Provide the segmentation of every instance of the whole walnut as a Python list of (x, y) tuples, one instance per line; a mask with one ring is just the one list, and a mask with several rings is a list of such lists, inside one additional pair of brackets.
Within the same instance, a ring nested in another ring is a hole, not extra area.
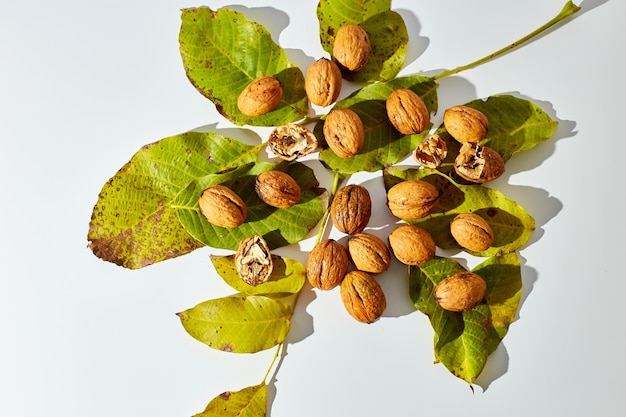
[(352, 184), (341, 188), (336, 194), (332, 201), (330, 209), (330, 218), (335, 228), (344, 233), (351, 234), (361, 232), (367, 225), (370, 219), (372, 203), (370, 195), (366, 188), (357, 184)]
[(338, 156), (342, 158), (348, 158), (357, 154), (361, 149), (364, 143), (364, 126), (358, 114), (352, 110), (347, 108), (335, 108), (327, 114), (323, 127), (323, 133), (327, 143), (331, 150)]
[(398, 183), (389, 189), (387, 193), (387, 205), (393, 215), (404, 220), (413, 220), (422, 218), (432, 213), (439, 203), (439, 191), (434, 185), (422, 180), (413, 179), (411, 180), (405, 180)]
[(314, 133), (304, 126), (294, 123), (290, 123), (278, 126), (273, 129), (268, 139), (268, 147), (275, 156), (287, 161), (292, 161), (313, 153), (318, 148), (318, 140)]
[(251, 82), (238, 96), (237, 105), (241, 113), (247, 116), (259, 116), (274, 110), (278, 105), (282, 99), (283, 95), (283, 87), (279, 80), (270, 76), (263, 76)]
[(310, 102), (316, 105), (325, 107), (330, 105), (336, 101), (340, 93), (342, 85), (342, 76), (341, 71), (334, 61), (324, 58), (320, 58), (308, 67), (305, 78), (305, 91)]
[(379, 283), (368, 273), (361, 271), (352, 271), (347, 273), (342, 282), (340, 288), (340, 295), (343, 303), (347, 311), (352, 317), (361, 322), (369, 324), (378, 320), (382, 315), (386, 308), (386, 297)]
[(446, 310), (456, 312), (466, 312), (473, 309), (484, 299), (487, 289), (487, 285), (483, 278), (476, 274), (468, 271), (460, 271), (444, 279), (437, 284), (434, 290), (434, 297), (439, 306)]
[(370, 51), (370, 41), (366, 31), (358, 25), (354, 24), (345, 24), (339, 28), (335, 36), (332, 53), (333, 57), (338, 63), (342, 67), (350, 71), (359, 71), (366, 65), (369, 59)]
[(451, 107), (445, 110), (443, 118), (444, 125), (449, 134), (459, 142), (463, 143), (468, 142), (476, 143), (485, 138), (488, 128), (488, 119), (482, 112), (476, 109), (466, 106), (459, 105)]
[(386, 100), (386, 109), (388, 117), (393, 126), (401, 133), (405, 135), (417, 134), (423, 131), (429, 126), (430, 120), (430, 114), (422, 98), (416, 93), (410, 89), (402, 88), (393, 91)]
[(236, 269), (243, 281), (252, 286), (256, 286), (265, 282), (269, 279), (273, 270), (273, 262), (268, 244), (261, 236), (255, 235), (242, 240), (239, 245), (235, 255), (235, 263)]
[(459, 176), (468, 181), (476, 183), (485, 183), (497, 179), (504, 173), (505, 167), (505, 162), (499, 153), (489, 147), (469, 142), (467, 142), (462, 145), (454, 162), (454, 170)]
[(247, 216), (247, 208), (245, 202), (232, 190), (226, 186), (222, 185), (214, 185), (204, 190), (201, 195), (198, 203), (200, 212), (205, 218), (209, 222), (217, 226), (227, 228), (234, 228), (243, 224)]
[(258, 175), (255, 181), (255, 190), (259, 197), (267, 204), (273, 207), (280, 208), (288, 208), (298, 203), (301, 197), (301, 190), (297, 182), (291, 176), (284, 172), (276, 170), (269, 170)]
[(314, 246), (309, 255), (306, 266), (306, 275), (309, 282), (313, 287), (323, 290), (329, 290), (339, 285), (348, 271), (349, 265), (349, 260), (347, 252), (343, 245), (332, 239), (325, 239)]
[(391, 259), (390, 253), (384, 241), (376, 235), (364, 232), (360, 232), (352, 235), (348, 238), (347, 246), (350, 257), (355, 266), (358, 270), (374, 274), (379, 274), (385, 272), (389, 267)]
[(408, 224), (404, 224), (396, 227), (390, 234), (388, 238), (391, 251), (396, 258), (402, 263), (408, 265), (421, 265), (433, 259), (436, 252), (436, 244), (431, 234), (426, 230), (420, 226)]
[(488, 249), (492, 245), (494, 238), (494, 233), (488, 222), (482, 217), (474, 213), (464, 213), (456, 215), (450, 224), (450, 230), (453, 237), (460, 246), (474, 252), (481, 252)]

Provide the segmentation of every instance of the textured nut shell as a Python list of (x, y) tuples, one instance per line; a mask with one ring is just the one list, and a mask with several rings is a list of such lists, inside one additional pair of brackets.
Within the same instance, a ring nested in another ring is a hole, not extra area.
[(393, 215), (401, 219), (412, 220), (422, 218), (432, 213), (439, 203), (439, 192), (436, 187), (431, 184), (421, 180), (406, 180), (397, 184), (390, 188), (387, 194), (387, 205)]
[(416, 148), (413, 155), (416, 162), (425, 167), (434, 169), (440, 166), (447, 156), (447, 143), (437, 134), (435, 134), (423, 140)]
[(361, 149), (364, 143), (364, 127), (362, 122), (358, 115), (352, 110), (345, 108), (331, 110), (327, 116), (323, 126), (323, 132), (327, 143), (331, 150), (338, 156), (342, 158), (348, 158), (357, 154)]
[(307, 261), (306, 270), (306, 275), (309, 282), (313, 287), (323, 290), (329, 290), (339, 285), (348, 271), (349, 263), (349, 259), (346, 249), (337, 241), (330, 239), (326, 239), (317, 244), (310, 253)]
[(486, 293), (487, 287), (486, 282), (478, 275), (474, 273), (466, 271), (461, 271), (450, 276), (441, 281), (434, 289), (434, 296), (436, 301), (443, 309), (456, 312), (466, 312), (471, 310), (479, 304), (483, 299)]
[(365, 67), (368, 61), (370, 53), (370, 41), (366, 31), (359, 26), (354, 24), (346, 24), (339, 28), (335, 37), (332, 54), (334, 59), (343, 67), (350, 71), (357, 71)]
[(247, 238), (241, 241), (235, 255), (235, 264), (237, 271), (244, 282), (252, 286), (256, 286), (265, 282), (269, 279), (273, 270), (273, 263), (269, 247), (263, 238), (255, 235)]
[(199, 201), (199, 208), (202, 215), (211, 223), (219, 227), (232, 228), (238, 227), (246, 221), (247, 211), (245, 203), (236, 193), (226, 186), (220, 185), (215, 185), (204, 190), (201, 195)]
[(350, 315), (357, 320), (364, 323), (372, 323), (379, 319), (386, 309), (386, 297), (380, 285), (372, 276), (362, 271), (352, 271), (347, 273), (340, 287), (340, 294), (343, 304)]
[(341, 71), (334, 61), (324, 58), (320, 58), (308, 67), (305, 78), (305, 90), (310, 102), (319, 106), (328, 106), (336, 101), (340, 93), (342, 85), (342, 76)]
[(350, 236), (348, 240), (348, 252), (355, 266), (358, 270), (374, 274), (384, 273), (389, 267), (391, 258), (389, 250), (382, 239), (375, 235), (363, 232), (359, 232)]
[(370, 195), (366, 188), (359, 185), (351, 184), (340, 189), (336, 194), (332, 201), (330, 209), (330, 214), (331, 220), (335, 228), (344, 233), (351, 234), (361, 232), (367, 225), (371, 216), (371, 209), (372, 203)]
[(391, 93), (386, 101), (386, 109), (388, 117), (393, 126), (401, 133), (405, 135), (415, 134), (421, 132), (427, 128), (430, 122), (430, 114), (424, 102), (419, 95), (409, 89), (396, 89)]
[(492, 229), (485, 219), (474, 213), (463, 213), (455, 216), (450, 225), (450, 230), (452, 235), (459, 245), (471, 251), (478, 252), (484, 251), (492, 245), (494, 238), (494, 234)]
[(443, 119), (444, 125), (449, 134), (461, 143), (470, 142), (475, 143), (485, 138), (488, 128), (488, 119), (483, 113), (476, 109), (465, 106), (454, 106), (447, 109), (444, 113)]
[(497, 179), (504, 173), (505, 167), (504, 161), (500, 154), (491, 148), (468, 142), (462, 145), (454, 163), (454, 170), (459, 176), (468, 181), (478, 183), (485, 183)]
[(259, 197), (267, 204), (273, 207), (280, 208), (287, 208), (299, 203), (301, 196), (301, 189), (295, 180), (289, 175), (284, 172), (275, 170), (271, 170), (262, 173), (257, 176), (255, 183), (255, 190)]
[(270, 134), (268, 141), (268, 146), (272, 153), (283, 160), (292, 161), (309, 154), (315, 151), (319, 145), (315, 134), (306, 127), (295, 123), (288, 123), (274, 128)]
[(251, 82), (240, 94), (238, 98), (237, 105), (241, 113), (248, 116), (258, 116), (269, 112), (275, 109), (281, 101), (283, 94), (283, 89), (279, 80), (270, 76), (263, 76)]
[(407, 265), (420, 265), (429, 261), (434, 258), (436, 251), (436, 244), (429, 232), (421, 227), (414, 225), (405, 224), (396, 227), (390, 234), (388, 238), (391, 251), (400, 262)]

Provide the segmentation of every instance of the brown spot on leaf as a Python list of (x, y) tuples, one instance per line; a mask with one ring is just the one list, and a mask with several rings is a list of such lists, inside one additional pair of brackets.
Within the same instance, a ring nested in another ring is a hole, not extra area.
[(231, 392), (229, 391), (227, 391), (222, 393), (218, 396), (223, 400), (229, 400), (231, 396)]
[(225, 352), (233, 352), (233, 348), (231, 344), (224, 344), (223, 346), (222, 344), (221, 350)]

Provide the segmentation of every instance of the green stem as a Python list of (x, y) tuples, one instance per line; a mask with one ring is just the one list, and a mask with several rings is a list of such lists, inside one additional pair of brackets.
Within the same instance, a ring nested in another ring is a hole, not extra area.
[(340, 182), (345, 178), (340, 173), (336, 172), (334, 176), (333, 183), (329, 199), (329, 206), (325, 211), (322, 219), (320, 229), (318, 235), (314, 244), (318, 244), (322, 240), (324, 231), (325, 231), (326, 225), (330, 212), (330, 205), (338, 189)]
[(265, 385), (267, 385), (267, 380), (271, 371), (273, 368), (275, 363), (279, 356), (279, 353), (282, 348), (283, 344), (279, 343), (277, 346), (276, 350), (269, 367), (268, 368), (262, 380)]
[(469, 64), (441, 72), (433, 77), (434, 80), (440, 79), (461, 72), (465, 70), (474, 68), (482, 64), (492, 60), (510, 51), (527, 42), (561, 21), (582, 9), (570, 0), (564, 6), (560, 13), (548, 22), (539, 28), (515, 42), (514, 42), (499, 50), (487, 56), (473, 62)]

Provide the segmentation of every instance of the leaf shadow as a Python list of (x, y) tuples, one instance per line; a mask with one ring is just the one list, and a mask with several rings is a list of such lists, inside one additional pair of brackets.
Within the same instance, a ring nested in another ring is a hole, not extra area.
[(404, 67), (416, 61), (426, 50), (430, 42), (429, 38), (424, 36), (420, 36), (421, 25), (417, 16), (413, 10), (405, 9), (397, 9), (396, 12), (401, 16), (405, 23), (407, 29), (410, 46), (407, 49)]

